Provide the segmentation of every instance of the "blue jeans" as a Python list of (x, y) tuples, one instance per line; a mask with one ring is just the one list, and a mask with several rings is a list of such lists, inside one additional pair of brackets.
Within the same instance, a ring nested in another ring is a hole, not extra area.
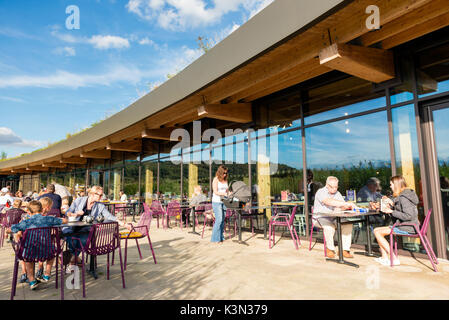
[(211, 241), (212, 242), (220, 242), (224, 241), (224, 228), (226, 209), (225, 205), (223, 203), (213, 202), (212, 203), (213, 211), (215, 216), (215, 220), (212, 232)]
[(76, 255), (77, 257), (80, 253), (81, 248), (80, 243), (80, 241), (76, 239), (73, 240), (73, 244), (72, 242), (72, 238), (78, 238), (81, 240), (83, 247), (85, 246), (88, 239), (89, 233), (80, 233), (80, 234), (72, 236), (68, 236), (66, 239), (69, 249), (72, 254), (75, 254), (75, 249), (77, 250)]

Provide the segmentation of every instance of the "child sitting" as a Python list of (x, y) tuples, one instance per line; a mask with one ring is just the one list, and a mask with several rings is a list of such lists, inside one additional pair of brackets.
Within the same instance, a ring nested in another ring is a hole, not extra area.
[(42, 207), (42, 214), (43, 216), (47, 216), (48, 212), (51, 210), (53, 203), (52, 199), (49, 198), (49, 197), (46, 197), (42, 198), (38, 201), (41, 203)]
[[(67, 220), (50, 216), (42, 216), (42, 204), (38, 201), (33, 200), (29, 203), (30, 215), (30, 219), (23, 220), (19, 223), (12, 226), (10, 231), (15, 233), (15, 238), (18, 243), (24, 231), (31, 228), (48, 227), (67, 223)], [(33, 290), (39, 285), (39, 281), (35, 279), (34, 272), (35, 262), (25, 262), (27, 277), (29, 281), (30, 289)], [(42, 277), (42, 281), (47, 282), (50, 280), (51, 270), (54, 258), (47, 261), (45, 273)]]

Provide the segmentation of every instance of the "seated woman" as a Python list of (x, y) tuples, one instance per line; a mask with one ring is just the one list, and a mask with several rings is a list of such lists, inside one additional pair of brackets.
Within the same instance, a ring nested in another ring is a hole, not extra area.
[[(401, 223), (412, 223), (419, 226), (417, 206), (419, 202), (419, 198), (413, 190), (407, 188), (407, 184), (402, 176), (393, 176), (390, 181), (390, 187), (393, 192), (393, 200), (383, 196), (383, 200), (387, 202), (389, 208), (383, 210), (383, 212), (392, 216), (394, 222), (399, 221)], [(383, 265), (390, 265), (389, 255), (394, 253), (390, 253), (390, 246), (385, 237), (391, 233), (392, 226), (387, 226), (383, 227), (374, 228), (374, 234), (379, 245), (382, 256), (374, 260)], [(393, 229), (394, 232), (402, 235), (415, 234), (415, 229), (411, 226), (400, 226)], [(395, 256), (393, 258), (393, 265), (400, 265), (399, 257)]]

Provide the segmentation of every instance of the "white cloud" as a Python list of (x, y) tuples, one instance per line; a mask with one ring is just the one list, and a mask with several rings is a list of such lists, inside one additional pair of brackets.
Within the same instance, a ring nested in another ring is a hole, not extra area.
[(137, 42), (141, 45), (155, 45), (154, 41), (148, 38), (144, 38), (139, 41)]
[(128, 48), (130, 47), (129, 40), (125, 38), (119, 36), (107, 35), (95, 35), (89, 38), (87, 37), (76, 37), (72, 35), (68, 34), (60, 33), (57, 29), (53, 29), (51, 33), (53, 36), (65, 42), (73, 44), (79, 43), (80, 44), (91, 44), (97, 49), (103, 50), (112, 48), (117, 49)]
[(97, 35), (92, 37), (87, 41), (91, 44), (96, 48), (101, 50), (113, 48), (119, 49), (124, 48), (129, 48), (129, 43), (128, 39), (116, 36), (109, 36), (111, 35), (103, 36)]
[(258, 12), (271, 3), (274, 0), (212, 0), (213, 5), (209, 5), (203, 0), (129, 0), (126, 6), (129, 12), (133, 13), (143, 19), (150, 21), (155, 21), (160, 27), (170, 30), (182, 30), (215, 24), (220, 22), (222, 16), (228, 13), (237, 11), (242, 8), (248, 12), (250, 17), (254, 16)]
[(0, 96), (0, 99), (3, 100), (9, 101), (11, 102), (24, 103), (25, 101), (25, 100), (18, 98), (11, 97), (5, 96)]
[(44, 145), (44, 142), (40, 141), (26, 140), (23, 139), (13, 132), (10, 128), (4, 127), (0, 127), (0, 145), (4, 146), (25, 147), (30, 147), (34, 148), (39, 147)]
[(167, 70), (165, 68), (159, 69), (156, 68), (148, 70), (144, 70), (133, 66), (116, 65), (103, 73), (97, 74), (78, 74), (62, 70), (57, 70), (54, 74), (46, 75), (21, 75), (2, 77), (0, 75), (0, 88), (16, 87), (41, 87), (46, 88), (65, 87), (70, 88), (89, 87), (101, 85), (102, 86), (109, 86), (116, 83), (127, 83), (136, 84), (149, 77), (159, 77), (166, 74)]
[(76, 51), (74, 47), (69, 47), (65, 46), (67, 47), (59, 47), (54, 50), (53, 51), (54, 54), (61, 55), (70, 56), (74, 56), (76, 55)]

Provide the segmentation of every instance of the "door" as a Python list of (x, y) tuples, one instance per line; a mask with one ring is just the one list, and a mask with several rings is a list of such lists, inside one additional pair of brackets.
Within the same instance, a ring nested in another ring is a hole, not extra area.
[(449, 101), (425, 106), (423, 109), (424, 125), (423, 131), (424, 135), (425, 154), (428, 173), (429, 202), (429, 206), (433, 211), (432, 225), (433, 225), (432, 235), (434, 246), (437, 250), (439, 258), (447, 258), (449, 254), (449, 156)]

